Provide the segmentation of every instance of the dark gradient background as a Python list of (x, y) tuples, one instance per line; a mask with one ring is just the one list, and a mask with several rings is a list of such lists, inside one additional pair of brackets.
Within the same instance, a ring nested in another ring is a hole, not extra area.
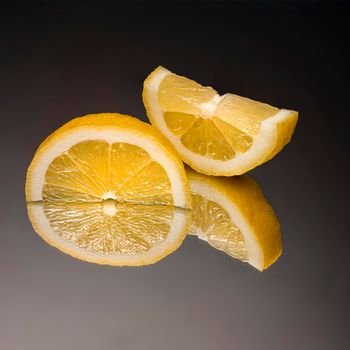
[[(73, 1), (42, 1), (19, 4), (1, 5), (0, 82), (1, 153), (0, 250), (0, 350), (51, 350), (180, 349), (307, 350), (350, 349), (349, 296), (349, 142), (349, 78), (348, 29), (349, 7), (345, 4), (295, 3), (204, 4), (197, 2), (191, 5), (171, 3), (118, 5)], [(283, 229), (284, 254), (276, 264), (263, 273), (230, 258), (194, 238), (187, 238), (180, 249), (158, 264), (140, 268), (117, 268), (98, 266), (76, 260), (50, 247), (33, 230), (26, 214), (24, 187), (26, 169), (38, 145), (48, 134), (73, 117), (96, 112), (122, 112), (147, 120), (141, 99), (142, 80), (159, 64), (202, 83), (213, 86), (220, 92), (232, 92), (300, 112), (300, 119), (292, 142), (273, 160), (250, 173), (260, 184), (277, 214)]]

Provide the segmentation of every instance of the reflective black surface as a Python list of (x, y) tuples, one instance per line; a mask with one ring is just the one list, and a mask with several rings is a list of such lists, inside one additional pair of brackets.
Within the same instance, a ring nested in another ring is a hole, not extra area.
[[(0, 101), (1, 134), (0, 271), (0, 350), (123, 349), (273, 349), (348, 349), (350, 344), (349, 309), (349, 178), (348, 135), (349, 67), (347, 27), (349, 8), (346, 4), (231, 4), (221, 5), (194, 3), (190, 6), (142, 3), (119, 6), (74, 2), (43, 1), (23, 6), (7, 5), (1, 10)], [(283, 233), (284, 254), (271, 269), (263, 273), (234, 260), (192, 237), (187, 238), (181, 249), (156, 265), (139, 268), (116, 268), (99, 266), (78, 261), (50, 247), (35, 234), (27, 217), (24, 194), (25, 171), (38, 145), (52, 131), (73, 117), (96, 112), (122, 112), (147, 120), (141, 98), (142, 80), (159, 64), (223, 92), (233, 92), (277, 106), (299, 110), (300, 118), (293, 140), (275, 159), (250, 173), (261, 186), (280, 219)]]

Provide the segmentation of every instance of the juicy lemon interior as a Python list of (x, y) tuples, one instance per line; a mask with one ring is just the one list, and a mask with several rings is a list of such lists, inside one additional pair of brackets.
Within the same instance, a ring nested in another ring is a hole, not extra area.
[(45, 215), (49, 221), (52, 228), (57, 235), (78, 246), (94, 253), (134, 255), (144, 253), (167, 237), (174, 214), (173, 200), (171, 192), (171, 185), (166, 172), (160, 164), (152, 159), (146, 151), (139, 147), (128, 143), (117, 142), (112, 144), (99, 140), (90, 140), (77, 143), (52, 161), (47, 170), (43, 190), (43, 203)]
[(104, 141), (93, 140), (78, 143), (56, 158), (49, 166), (47, 170), (43, 190), (43, 200), (48, 201), (58, 201), (69, 202), (73, 201), (96, 202), (110, 198), (122, 202), (171, 205), (173, 201), (170, 182), (166, 172), (162, 166), (150, 157), (148, 153), (139, 147), (131, 144), (118, 142), (110, 144)]
[(176, 209), (172, 206), (154, 205), (138, 205), (127, 203), (119, 203), (113, 199), (109, 199), (104, 201), (91, 203), (83, 202), (43, 202), (45, 215), (49, 221), (51, 227), (55, 233), (62, 238), (90, 252), (102, 254), (112, 254), (135, 255), (145, 253), (152, 247), (162, 242), (167, 238), (173, 218)]
[(251, 146), (260, 129), (260, 125), (263, 120), (276, 114), (280, 109), (233, 94), (218, 95), (214, 88), (202, 86), (190, 79), (172, 74), (168, 74), (161, 83), (158, 92), (158, 97), (166, 125), (173, 135), (179, 138), (184, 146), (193, 152), (212, 159), (227, 161), (242, 153), (246, 152)]
[(244, 237), (240, 231), (233, 223), (228, 213), (216, 202), (209, 200), (198, 194), (192, 192), (192, 220), (190, 232), (207, 241), (212, 246), (227, 253), (227, 254), (244, 262), (248, 262), (248, 254), (245, 245)]

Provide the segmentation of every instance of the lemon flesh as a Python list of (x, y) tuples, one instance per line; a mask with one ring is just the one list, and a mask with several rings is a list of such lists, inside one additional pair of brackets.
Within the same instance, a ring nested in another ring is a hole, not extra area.
[(155, 71), (150, 74), (144, 83), (143, 98), (147, 113), (151, 121), (174, 145), (184, 161), (197, 171), (210, 175), (222, 175), (229, 176), (241, 174), (270, 159), (282, 149), (292, 136), (298, 117), (295, 111), (284, 110), (234, 94), (227, 94), (220, 96), (212, 87), (204, 87), (192, 80), (174, 74), (162, 67), (158, 67)]
[(172, 74), (168, 74), (160, 84), (158, 93), (160, 106), (164, 113), (164, 119), (169, 130), (175, 135), (179, 137), (183, 145), (195, 153), (219, 160), (230, 160), (237, 154), (246, 152), (252, 144), (254, 136), (258, 134), (261, 122), (265, 119), (277, 113), (280, 109), (236, 95), (228, 94), (221, 97), (210, 87), (203, 87), (199, 84), (189, 79)]
[(227, 212), (217, 203), (193, 192), (192, 197), (192, 207), (193, 205), (190, 233), (206, 241), (215, 248), (223, 251), (232, 257), (240, 260), (244, 262), (248, 261), (247, 251), (245, 245), (244, 238), (241, 232), (233, 222)]
[(57, 130), (40, 145), (27, 172), (26, 187), (27, 208), (33, 227), (44, 240), (66, 253), (83, 260), (101, 264), (118, 265), (144, 265), (158, 261), (178, 248), (186, 235), (189, 222), (190, 194), (183, 163), (170, 143), (160, 134), (149, 125), (129, 116), (107, 113), (75, 118)]
[(190, 212), (173, 206), (151, 205), (141, 205), (122, 203), (110, 199), (102, 202), (89, 203), (85, 202), (39, 202), (27, 204), (29, 216), (35, 229), (48, 243), (73, 256), (83, 260), (101, 264), (118, 265), (141, 265), (150, 263), (149, 259), (156, 263), (160, 258), (159, 254), (161, 248), (168, 245), (167, 240), (177, 244), (176, 240), (176, 226), (189, 220)]
[(166, 206), (149, 206), (126, 204), (120, 204), (110, 199), (109, 201), (100, 203), (71, 204), (47, 203), (44, 204), (44, 208), (45, 214), (56, 234), (82, 248), (95, 253), (120, 254), (129, 254), (133, 255), (142, 253), (148, 251), (152, 246), (161, 242), (167, 237), (174, 212), (174, 207)]
[(165, 170), (159, 163), (152, 159), (146, 151), (137, 146), (126, 143), (109, 143), (97, 140), (79, 142), (71, 147), (68, 151), (54, 159), (48, 167), (45, 178), (45, 184), (43, 188), (43, 199), (49, 201), (85, 201), (94, 202), (109, 198), (124, 202), (134, 202), (146, 204), (173, 204), (170, 181)]
[(265, 270), (275, 262), (281, 254), (282, 246), (280, 226), (277, 217), (257, 184), (247, 176), (239, 176), (231, 178), (208, 176), (198, 173), (188, 168), (187, 173), (189, 179), (192, 196), (192, 220), (190, 234), (195, 235), (204, 240), (217, 249), (223, 251), (232, 257), (250, 264), (260, 271)]

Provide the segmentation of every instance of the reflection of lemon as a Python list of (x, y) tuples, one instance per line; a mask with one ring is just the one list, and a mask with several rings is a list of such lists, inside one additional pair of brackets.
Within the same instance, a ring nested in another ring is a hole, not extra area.
[(188, 169), (187, 173), (192, 194), (192, 223), (190, 232), (205, 240), (214, 247), (225, 252), (235, 258), (247, 262), (260, 270), (268, 268), (280, 255), (282, 251), (280, 228), (278, 221), (274, 213), (257, 184), (253, 180), (246, 176), (235, 177), (230, 179), (221, 177), (212, 177), (200, 174)]
[(86, 261), (111, 265), (142, 265), (156, 262), (176, 249), (182, 243), (190, 217), (190, 211), (165, 205), (141, 205), (126, 203), (119, 203), (114, 200), (110, 199), (100, 202), (89, 203), (85, 202), (31, 202), (27, 204), (29, 216), (34, 228), (43, 239), (60, 250), (75, 257)]
[[(29, 212), (33, 225), (41, 236), (50, 243), (72, 255), (88, 261), (117, 265), (137, 265), (153, 262), (168, 254), (179, 246), (185, 235), (186, 219), (185, 215), (175, 215), (173, 207), (190, 208), (190, 194), (186, 177), (182, 162), (169, 142), (149, 125), (131, 117), (118, 114), (97, 114), (74, 119), (50, 135), (39, 147), (28, 170), (26, 182), (26, 196), (27, 202), (43, 201), (45, 205), (29, 206)], [(153, 217), (159, 222), (161, 209), (167, 211), (167, 226), (163, 227), (158, 239), (154, 240), (147, 223), (142, 223), (141, 211), (131, 210), (126, 214), (123, 227), (119, 222), (115, 229), (113, 218), (122, 216), (127, 210), (119, 211), (114, 202), (141, 204), (147, 208), (144, 218)], [(90, 204), (80, 211), (66, 206), (70, 203), (77, 205), (81, 203)], [(56, 220), (54, 214), (59, 212), (61, 216)], [(135, 242), (135, 249), (127, 248)], [(78, 233), (84, 228), (85, 232), (82, 236)], [(64, 227), (61, 235), (59, 225)], [(67, 209), (67, 213), (63, 215), (63, 209)], [(107, 221), (111, 225), (107, 231)], [(125, 233), (121, 234), (121, 226)]]
[(228, 176), (242, 174), (255, 167), (269, 160), (281, 150), (285, 144), (289, 142), (294, 130), (298, 117), (297, 112), (273, 107), (269, 105), (231, 94), (220, 95), (210, 87), (204, 87), (194, 81), (174, 74), (162, 67), (158, 67), (155, 71), (150, 74), (144, 83), (143, 98), (147, 113), (151, 121), (173, 144), (185, 162), (198, 171), (210, 175), (223, 175)]

